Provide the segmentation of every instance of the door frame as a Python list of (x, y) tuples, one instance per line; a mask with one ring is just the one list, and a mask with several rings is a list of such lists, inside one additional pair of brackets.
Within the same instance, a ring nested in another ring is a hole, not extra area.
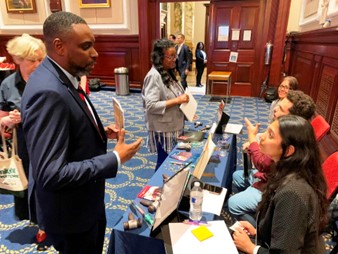
[[(264, 15), (265, 17), (264, 30), (267, 34), (265, 38), (269, 39), (273, 44), (273, 50), (271, 64), (258, 73), (257, 79), (257, 83), (261, 84), (265, 78), (266, 72), (270, 73), (269, 83), (277, 86), (281, 80), (282, 74), (282, 62), (284, 55), (284, 50), (289, 12), (291, 0), (261, 0), (262, 4), (265, 5)], [(143, 82), (142, 77), (145, 77), (151, 66), (150, 57), (153, 41), (158, 38), (160, 38), (160, 3), (171, 2), (189, 2), (204, 1), (202, 0), (142, 0), (138, 0), (139, 30), (139, 45), (140, 67), (141, 86), (143, 86)], [(259, 96), (260, 88), (258, 86), (254, 88), (251, 96)], [(213, 9), (214, 2), (221, 2), (227, 0), (210, 0), (210, 9)], [(212, 19), (213, 12), (211, 12), (209, 18)], [(260, 46), (264, 48), (265, 44)], [(226, 1), (229, 2), (237, 2), (235, 1)]]

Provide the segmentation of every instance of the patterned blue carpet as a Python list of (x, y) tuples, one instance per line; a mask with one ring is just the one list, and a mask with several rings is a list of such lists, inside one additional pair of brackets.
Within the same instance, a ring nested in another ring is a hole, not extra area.
[[(118, 173), (117, 178), (106, 180), (106, 194), (105, 198), (106, 204), (107, 224), (105, 241), (104, 246), (104, 254), (108, 249), (110, 233), (112, 228), (144, 185), (153, 174), (156, 162), (156, 156), (148, 151), (144, 144), (140, 150), (133, 159), (124, 164)], [(52, 246), (45, 252), (36, 252), (35, 236), (37, 229), (35, 225), (30, 225), (29, 221), (19, 221), (14, 216), (14, 207), (13, 198), (8, 195), (0, 195), (0, 253), (57, 253)], [(104, 125), (108, 125), (114, 121), (112, 106), (112, 97), (115, 96), (120, 102), (125, 111), (126, 125), (127, 134), (126, 139), (127, 143), (134, 141), (137, 137), (142, 137), (145, 142), (147, 133), (145, 127), (143, 110), (141, 97), (139, 93), (132, 94), (129, 96), (116, 96), (115, 92), (109, 91), (91, 92), (90, 97), (98, 112)], [(243, 124), (243, 118), (247, 117), (255, 123), (260, 121), (262, 132), (267, 126), (267, 122), (270, 103), (269, 104), (258, 98), (238, 97), (233, 97), (231, 104), (225, 105), (225, 112), (231, 116), (230, 122)], [(215, 118), (219, 102), (209, 102), (210, 96), (195, 95), (198, 105), (197, 115), (203, 124), (211, 124)], [(241, 144), (242, 146), (242, 135), (238, 135), (237, 140), (238, 161), (237, 168), (242, 167)], [(108, 150), (112, 151), (115, 143), (110, 141), (108, 145)], [(327, 249), (333, 248), (327, 244)], [(329, 240), (330, 235), (324, 237)], [(245, 130), (244, 132), (244, 140), (246, 139)]]

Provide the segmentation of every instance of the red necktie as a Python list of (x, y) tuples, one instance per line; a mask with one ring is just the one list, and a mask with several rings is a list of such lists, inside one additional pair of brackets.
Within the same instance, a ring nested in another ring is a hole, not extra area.
[(85, 97), (84, 93), (85, 95), (85, 93), (80, 85), (79, 85), (77, 90), (80, 98), (82, 98), (80, 99), (86, 103)]
[(85, 98), (85, 93), (80, 85), (79, 85), (77, 90), (80, 98), (85, 104), (87, 109), (89, 112), (89, 113), (94, 121), (97, 129), (102, 139), (102, 136), (98, 126), (95, 118), (91, 110), (90, 110)]

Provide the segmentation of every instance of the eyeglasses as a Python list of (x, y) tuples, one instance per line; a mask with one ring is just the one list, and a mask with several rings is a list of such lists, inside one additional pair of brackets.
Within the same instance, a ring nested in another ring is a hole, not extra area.
[(284, 85), (280, 85), (279, 87), (280, 89), (289, 90), (290, 88), (289, 87)]
[(170, 56), (164, 55), (164, 57), (165, 57), (170, 61), (176, 60), (177, 59), (177, 55)]

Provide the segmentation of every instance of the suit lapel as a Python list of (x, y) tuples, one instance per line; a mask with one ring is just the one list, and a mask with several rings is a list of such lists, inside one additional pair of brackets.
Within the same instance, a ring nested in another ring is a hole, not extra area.
[(87, 95), (85, 95), (85, 97), (88, 103), (89, 103), (95, 117), (96, 123), (94, 120), (92, 115), (84, 101), (82, 101), (78, 93), (78, 92), (68, 78), (60, 68), (52, 61), (48, 59), (51, 64), (54, 68), (59, 79), (60, 79), (61, 83), (67, 87), (68, 91), (80, 107), (83, 112), (87, 117), (90, 121), (92, 125), (95, 129), (100, 137), (104, 140), (106, 136), (102, 124), (94, 107), (89, 99)]

